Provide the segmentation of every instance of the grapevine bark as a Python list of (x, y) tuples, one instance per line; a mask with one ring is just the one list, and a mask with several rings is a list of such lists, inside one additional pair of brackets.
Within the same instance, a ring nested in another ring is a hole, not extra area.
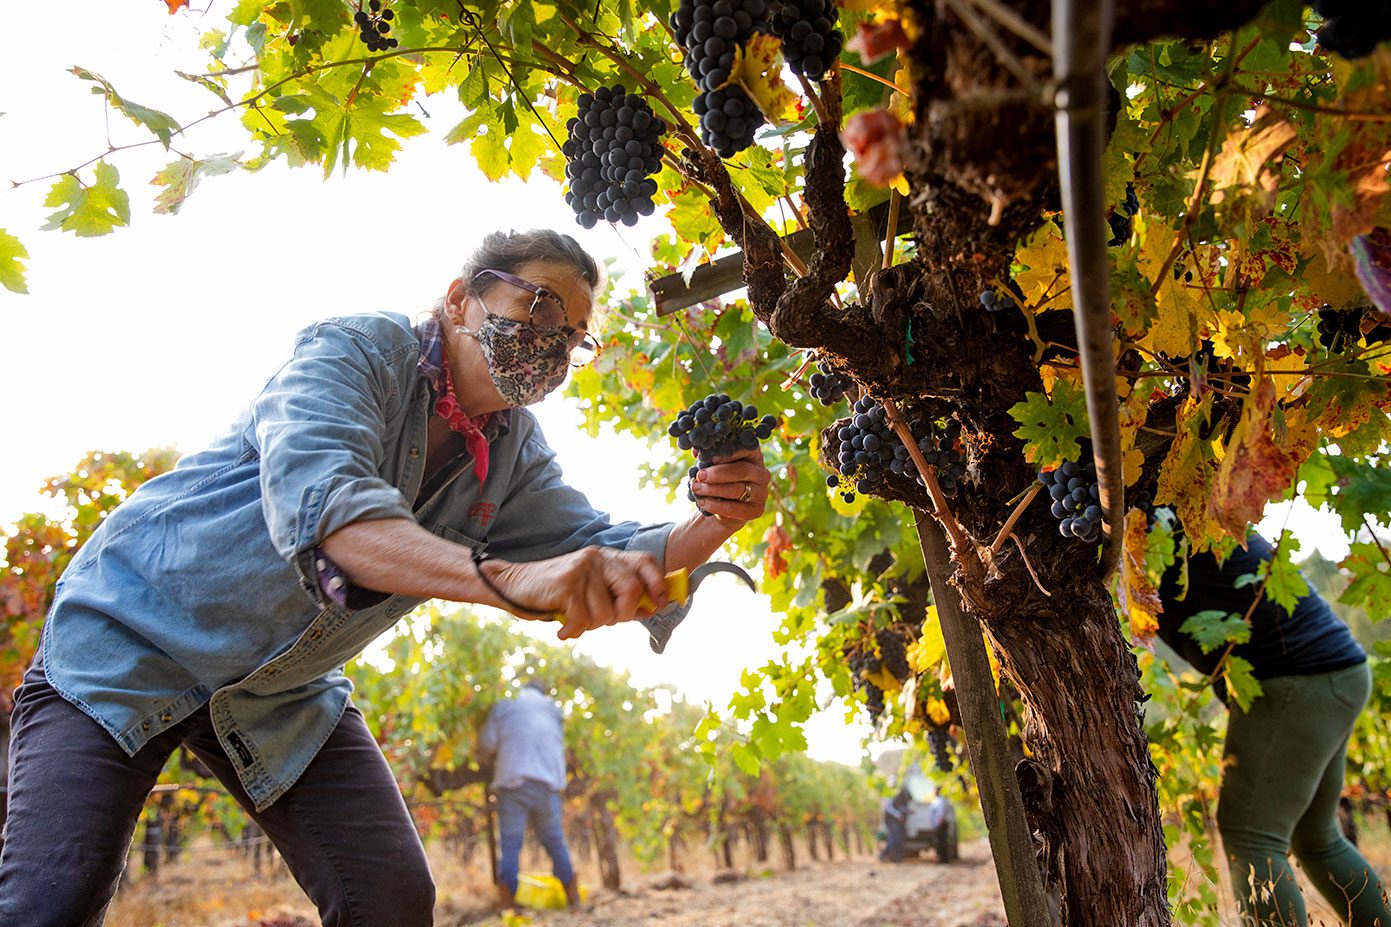
[[(1009, 513), (1009, 504), (1034, 480), (1007, 410), (1042, 386), (1028, 326), (1021, 313), (981, 311), (975, 296), (1007, 279), (1015, 246), (1058, 202), (1057, 144), (1052, 110), (1041, 102), (1053, 65), (1046, 55), (1003, 29), (985, 42), (963, 18), (957, 0), (908, 2), (919, 29), (909, 56), (914, 117), (903, 151), (911, 192), (907, 200), (920, 246), (916, 260), (875, 274), (857, 304), (830, 311), (824, 271), (799, 282), (795, 297), (769, 243), (751, 240), (729, 206), (715, 208), (726, 228), (745, 247), (752, 309), (776, 337), (793, 346), (818, 349), (854, 375), (876, 398), (896, 400), (906, 417), (954, 415), (963, 423), (969, 472), (952, 511), (969, 534), (988, 545)], [(1104, 584), (1088, 563), (1095, 552), (1059, 535), (1043, 504), (1034, 504), (1013, 528), (1022, 548), (1004, 547), (985, 582), (983, 601), (971, 603), (999, 655), (1003, 674), (1017, 687), (1027, 708), (1025, 735), (1033, 756), (1016, 768), (1043, 878), (1059, 924), (1167, 926), (1165, 850), (1148, 747), (1140, 724), (1138, 672)], [(1238, 25), (1255, 13), (1261, 4), (1240, 0), (1219, 10), (1186, 0), (1148, 0), (1119, 9), (1115, 41), (1138, 41), (1174, 31), (1205, 36)], [(851, 249), (840, 235), (844, 180), (828, 156), (831, 126), (821, 126), (805, 171), (809, 217), (823, 271), (850, 260)], [(1048, 28), (1049, 8), (1043, 0), (1013, 0), (1007, 5), (1042, 32)], [(926, 496), (914, 482), (891, 479), (882, 496), (928, 508)], [(833, 462), (838, 444), (835, 424), (823, 432), (823, 459)], [(1068, 350), (1076, 335), (1055, 329), (1041, 338)], [(1073, 325), (1067, 313), (1046, 313), (1039, 326)], [(958, 564), (957, 583), (977, 583)], [(1024, 550), (1039, 576), (1031, 577), (1024, 564)]]

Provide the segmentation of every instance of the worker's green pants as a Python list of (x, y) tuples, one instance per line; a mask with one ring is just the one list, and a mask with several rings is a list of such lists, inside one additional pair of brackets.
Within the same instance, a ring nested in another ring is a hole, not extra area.
[(1384, 885), (1375, 871), (1339, 830), (1335, 819), (1344, 777), (1348, 738), (1370, 692), (1370, 674), (1366, 663), (1328, 673), (1263, 679), (1263, 692), (1245, 713), (1232, 704), (1225, 749), (1223, 780), (1217, 817), (1244, 925), (1263, 927), (1307, 927), (1307, 912), (1288, 857), (1292, 851), (1306, 876), (1344, 923), (1357, 927), (1391, 927)]

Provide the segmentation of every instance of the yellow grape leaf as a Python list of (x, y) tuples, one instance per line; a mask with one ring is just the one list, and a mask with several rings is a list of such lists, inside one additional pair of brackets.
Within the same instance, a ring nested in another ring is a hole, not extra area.
[(864, 674), (864, 679), (882, 690), (886, 698), (901, 689), (902, 685), (887, 669), (881, 667), (877, 672)]
[(1135, 445), (1139, 428), (1145, 423), (1148, 415), (1148, 395), (1142, 389), (1132, 389), (1122, 404), (1119, 413), (1120, 430), (1122, 454), (1122, 469), (1125, 486), (1132, 486), (1139, 480), (1144, 463), (1144, 455)]
[(992, 678), (998, 692), (1000, 679), (1000, 665), (997, 656), (996, 649), (992, 644), (988, 636), (982, 632), (984, 642), (990, 668)]
[(633, 362), (625, 365), (622, 375), (627, 386), (637, 395), (647, 395), (655, 385), (655, 373), (646, 354), (640, 353), (633, 358)]
[(950, 715), (949, 710), (944, 700), (936, 698), (929, 698), (926, 703), (926, 712), (927, 716), (934, 725), (939, 727), (946, 725), (950, 722)]
[(1294, 478), (1296, 467), (1290, 456), (1275, 443), (1271, 418), (1275, 405), (1275, 391), (1269, 377), (1260, 377), (1244, 402), (1242, 416), (1235, 429), (1213, 486), (1210, 501), (1213, 515), (1233, 538), (1245, 538), (1248, 524), (1260, 521), (1266, 502), (1283, 494)]
[(1296, 468), (1303, 466), (1319, 445), (1322, 435), (1314, 416), (1310, 415), (1310, 407), (1306, 405), (1301, 408), (1284, 410), (1284, 433), (1276, 433), (1276, 443), (1291, 459)]
[(906, 648), (906, 655), (911, 669), (917, 674), (929, 673), (945, 661), (945, 645), (940, 623), (937, 616), (935, 605), (929, 605), (921, 630), (920, 637)]
[(856, 517), (860, 515), (868, 504), (869, 497), (858, 494), (854, 495), (854, 502), (845, 502), (842, 497), (841, 491), (837, 489), (828, 489), (830, 503), (833, 510), (839, 515), (850, 517)]
[(1280, 345), (1266, 353), (1262, 361), (1262, 367), (1270, 377), (1274, 386), (1276, 402), (1282, 404), (1297, 398), (1307, 385), (1308, 379), (1293, 374), (1307, 369), (1308, 358), (1303, 347), (1293, 347), (1286, 345)]
[(774, 36), (757, 33), (741, 46), (737, 46), (729, 84), (738, 84), (750, 95), (768, 120), (775, 125), (787, 124), (800, 119), (800, 98), (783, 83), (780, 75), (783, 68), (781, 41)]
[(1209, 176), (1213, 192), (1210, 201), (1217, 206), (1225, 204), (1229, 207), (1243, 199), (1249, 200), (1253, 210), (1266, 214), (1273, 207), (1281, 173), (1280, 165), (1285, 151), (1297, 137), (1296, 128), (1281, 114), (1263, 105), (1257, 108), (1252, 124), (1232, 131), (1223, 142), (1221, 150), (1212, 163)]
[(1212, 541), (1222, 537), (1222, 527), (1210, 518), (1208, 502), (1209, 492), (1216, 465), (1211, 447), (1199, 437), (1199, 431), (1211, 409), (1212, 393), (1200, 400), (1186, 399), (1178, 412), (1176, 424), (1177, 435), (1161, 467), (1154, 502), (1163, 505), (1172, 505), (1196, 550), (1206, 549)]
[(1126, 514), (1118, 595), (1121, 613), (1129, 622), (1133, 639), (1147, 647), (1158, 629), (1158, 616), (1163, 610), (1161, 599), (1146, 570), (1146, 557), (1148, 538), (1145, 512), (1134, 508)]
[(1341, 249), (1332, 253), (1331, 257), (1321, 248), (1314, 248), (1312, 252), (1301, 255), (1308, 258), (1308, 262), (1300, 269), (1298, 277), (1314, 298), (1313, 305), (1327, 304), (1334, 308), (1347, 308), (1366, 304), (1367, 296), (1354, 272), (1353, 263), (1347, 251)]
[(1026, 268), (1015, 275), (1014, 281), (1021, 289), (1028, 306), (1035, 309), (1072, 309), (1067, 249), (1061, 231), (1053, 221), (1047, 221), (1035, 230), (1020, 246), (1016, 253), (1016, 261)]
[[(1139, 343), (1151, 351), (1179, 357), (1190, 354), (1196, 335), (1198, 314), (1203, 302), (1203, 290), (1200, 284), (1184, 279), (1185, 268), (1176, 263), (1181, 272), (1175, 277), (1172, 269), (1164, 272), (1155, 295), (1155, 320)], [(1140, 262), (1140, 267), (1146, 278), (1152, 282), (1162, 269), (1171, 243), (1160, 240), (1166, 236), (1155, 234), (1147, 236)]]

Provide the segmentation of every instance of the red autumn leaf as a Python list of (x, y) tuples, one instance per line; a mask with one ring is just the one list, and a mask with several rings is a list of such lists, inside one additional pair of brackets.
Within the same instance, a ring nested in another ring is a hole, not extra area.
[(1263, 378), (1255, 390), (1246, 400), (1241, 419), (1234, 432), (1214, 483), (1209, 501), (1211, 513), (1233, 538), (1245, 539), (1248, 523), (1260, 521), (1266, 502), (1281, 495), (1294, 479), (1296, 462), (1275, 443), (1271, 418), (1276, 404), (1275, 388), (1270, 378)]
[(189, 0), (165, 0), (170, 15), (175, 14), (178, 10), (183, 8), (188, 5)]
[(861, 22), (856, 33), (846, 44), (847, 48), (859, 54), (864, 64), (872, 64), (886, 55), (899, 50), (907, 50), (910, 46), (910, 41), (898, 19), (890, 19), (879, 23)]
[(860, 176), (873, 183), (887, 185), (902, 173), (902, 152), (905, 136), (904, 125), (885, 108), (856, 113), (846, 123), (841, 135), (843, 142), (852, 153)]
[(764, 556), (764, 565), (765, 571), (769, 577), (776, 577), (787, 571), (785, 553), (791, 549), (791, 540), (789, 534), (780, 526), (775, 524), (767, 529), (763, 539), (767, 546)]

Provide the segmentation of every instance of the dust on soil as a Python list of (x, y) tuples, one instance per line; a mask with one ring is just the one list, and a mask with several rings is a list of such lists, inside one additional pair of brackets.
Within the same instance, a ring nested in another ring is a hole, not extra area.
[[(600, 893), (591, 899), (588, 912), (528, 912), (532, 924), (556, 927), (851, 927), (1000, 927), (1004, 926), (1003, 909), (987, 845), (981, 843), (963, 846), (961, 859), (949, 866), (916, 859), (893, 865), (862, 859), (805, 865), (792, 872), (778, 872), (715, 884), (709, 874), (688, 879), (689, 888), (660, 890), (651, 887), (656, 880), (648, 879), (627, 893)], [(441, 927), (492, 926), (504, 923), (496, 917), (481, 921), (437, 921)]]

